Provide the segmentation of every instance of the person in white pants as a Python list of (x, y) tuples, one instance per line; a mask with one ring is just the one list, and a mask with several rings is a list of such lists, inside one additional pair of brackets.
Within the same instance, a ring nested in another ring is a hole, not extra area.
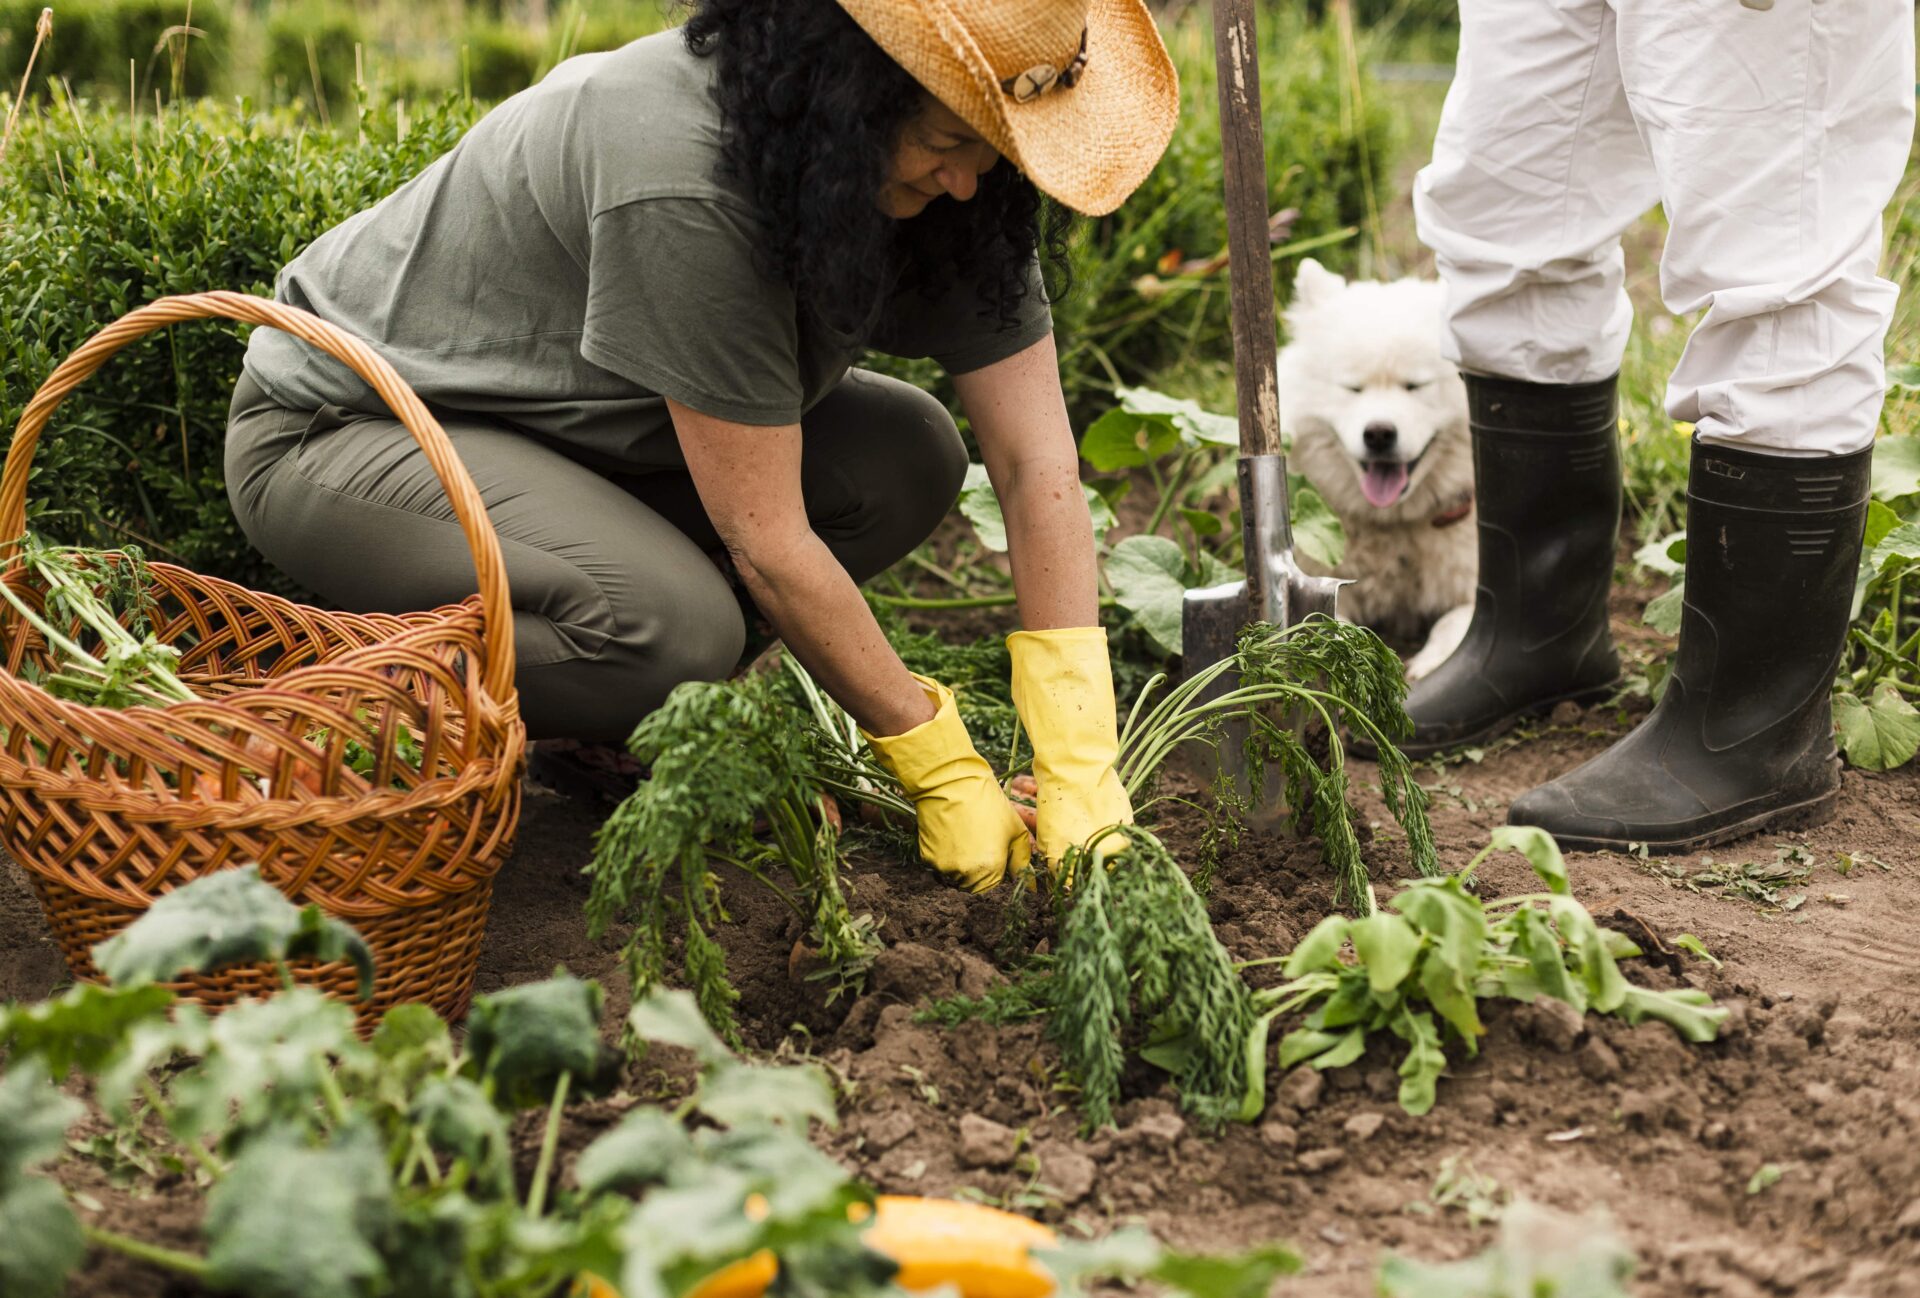
[(1447, 292), (1446, 347), (1469, 383), (1479, 510), (1480, 581), (1472, 624), (1459, 650), (1409, 694), (1416, 755), (1482, 740), (1562, 701), (1604, 698), (1620, 674), (1606, 616), (1621, 498), (1614, 384), (1631, 323), (1620, 234), (1657, 200), (1670, 223), (1660, 282), (1671, 311), (1703, 314), (1669, 383), (1668, 413), (1693, 425), (1685, 607), (1674, 674), (1654, 714), (1599, 758), (1513, 802), (1510, 822), (1545, 827), (1570, 848), (1684, 851), (1831, 813), (1840, 785), (1828, 696), (1846, 633), (1866, 511), (1869, 462), (1884, 392), (1883, 348), (1898, 289), (1878, 274), (1882, 214), (1902, 175), (1914, 130), (1914, 0), (1461, 0), (1461, 54), (1433, 153), (1414, 194), (1420, 237), (1434, 251)]

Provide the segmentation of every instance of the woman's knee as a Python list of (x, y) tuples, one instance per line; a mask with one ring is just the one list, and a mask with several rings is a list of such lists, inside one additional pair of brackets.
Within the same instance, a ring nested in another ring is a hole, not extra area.
[(914, 385), (857, 369), (809, 415), (804, 425), (807, 462), (803, 469), (811, 517), (822, 536), (843, 553), (840, 558), (861, 580), (885, 569), (927, 538), (950, 511), (963, 486), (969, 462), (964, 442), (950, 413), (940, 401)]
[[(615, 608), (613, 633), (588, 646), (574, 645), (575, 652), (541, 653), (524, 662), (515, 676), (530, 737), (620, 742), (682, 682), (724, 680), (737, 666), (745, 645), (745, 622), (740, 608), (716, 570), (711, 583), (695, 581), (692, 586), (647, 602), (646, 606)], [(543, 624), (522, 639), (549, 646), (567, 644), (567, 630), (535, 618)], [(527, 615), (516, 617), (518, 627)]]

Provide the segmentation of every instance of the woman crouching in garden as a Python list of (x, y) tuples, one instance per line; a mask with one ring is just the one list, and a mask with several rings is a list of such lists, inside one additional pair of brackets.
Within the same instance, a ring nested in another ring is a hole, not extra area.
[[(1082, 213), (1109, 213), (1147, 176), (1166, 144), (1178, 106), (1175, 74), (1143, 0), (695, 0), (686, 27), (569, 62), (484, 117), (455, 149), (397, 191), (324, 235), (281, 272), (276, 295), (368, 340), (436, 412), (479, 488), (504, 549), (519, 650), (518, 692), (530, 734), (588, 773), (681, 681), (721, 679), (737, 668), (760, 618), (858, 722), (916, 803), (922, 855), (968, 889), (984, 890), (1027, 862), (1029, 831), (974, 748), (943, 685), (907, 672), (857, 589), (926, 540), (958, 495), (968, 456), (947, 409), (915, 386), (849, 366), (864, 348), (939, 361), (951, 375), (1006, 517), (1022, 630), (1011, 637), (1014, 698), (1035, 749), (1038, 843), (1048, 859), (1132, 814), (1117, 777), (1114, 694), (1097, 605), (1095, 553), (1040, 275), (1041, 256), (1063, 270), (1065, 213), (1042, 219), (1041, 192)], [(284, 332), (255, 332), (232, 405), (226, 457), (230, 496), (252, 544), (294, 580), (347, 609), (401, 612), (460, 600), (475, 584), (467, 546), (423, 453), (362, 380)]]

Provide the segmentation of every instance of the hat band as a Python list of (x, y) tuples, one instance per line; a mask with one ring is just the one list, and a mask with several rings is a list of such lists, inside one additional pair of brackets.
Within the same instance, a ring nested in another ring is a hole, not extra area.
[(1070, 88), (1077, 82), (1088, 61), (1088, 30), (1083, 28), (1078, 50), (1073, 59), (1063, 68), (1044, 63), (1036, 65), (1015, 76), (1001, 81), (1002, 90), (1018, 103), (1026, 103), (1055, 88)]

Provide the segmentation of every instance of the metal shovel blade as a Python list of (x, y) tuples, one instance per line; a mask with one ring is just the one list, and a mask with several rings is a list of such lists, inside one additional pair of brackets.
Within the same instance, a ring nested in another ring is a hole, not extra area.
[[(1242, 456), (1238, 467), (1244, 541), (1249, 577), (1240, 581), (1186, 592), (1183, 601), (1183, 659), (1190, 673), (1232, 656), (1246, 627), (1259, 620), (1280, 626), (1294, 625), (1314, 614), (1337, 617), (1338, 592), (1345, 580), (1307, 574), (1300, 568), (1292, 550), (1284, 457), (1278, 455)], [(1277, 772), (1269, 771), (1261, 789), (1251, 789), (1245, 751), (1247, 724), (1243, 720), (1226, 726), (1218, 753), (1222, 772), (1251, 804), (1250, 820), (1256, 827), (1271, 824), (1282, 810), (1283, 787)], [(1228, 671), (1215, 680), (1196, 702), (1216, 698), (1239, 686), (1239, 675)]]

